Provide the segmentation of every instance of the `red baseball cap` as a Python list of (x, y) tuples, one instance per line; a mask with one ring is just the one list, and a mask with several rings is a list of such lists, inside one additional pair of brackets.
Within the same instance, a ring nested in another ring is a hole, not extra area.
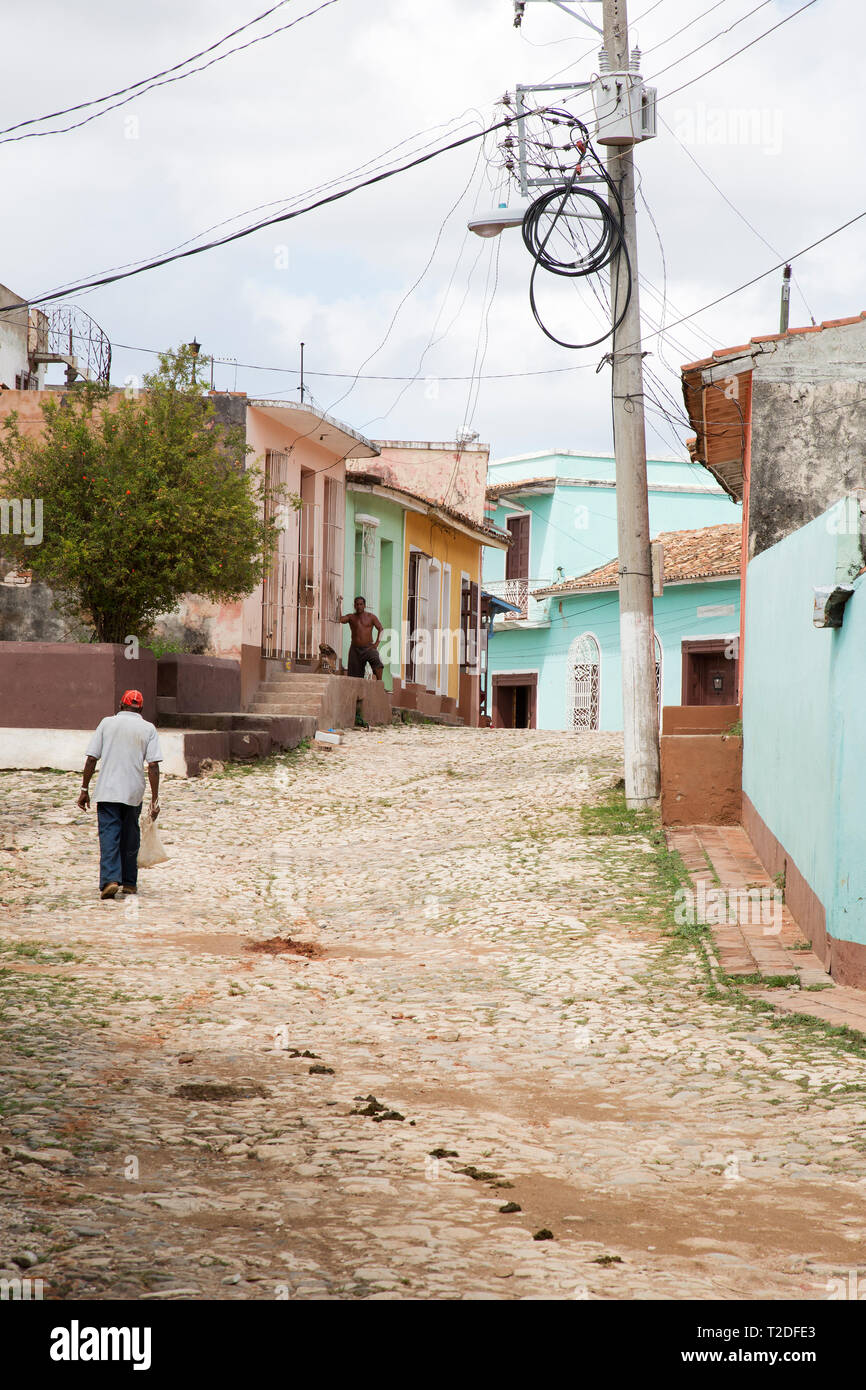
[(143, 709), (143, 696), (141, 692), (133, 689), (134, 690), (127, 690), (123, 695), (121, 702), (121, 707), (139, 710)]

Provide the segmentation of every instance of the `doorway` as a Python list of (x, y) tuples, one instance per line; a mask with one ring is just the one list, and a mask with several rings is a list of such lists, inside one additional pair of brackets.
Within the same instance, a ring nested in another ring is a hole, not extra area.
[(736, 639), (732, 637), (708, 639), (683, 639), (682, 644), (682, 705), (736, 705), (738, 701), (738, 659), (727, 655), (732, 649), (736, 650)]
[(528, 729), (536, 727), (538, 673), (521, 672), (492, 675), (492, 711), (494, 728)]

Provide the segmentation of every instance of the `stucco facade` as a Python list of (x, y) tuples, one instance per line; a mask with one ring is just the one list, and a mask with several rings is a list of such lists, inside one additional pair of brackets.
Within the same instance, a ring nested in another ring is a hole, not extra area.
[[(523, 672), (539, 673), (536, 728), (568, 730), (573, 727), (573, 700), (570, 667), (574, 662), (578, 640), (587, 635), (598, 647), (599, 716), (597, 727), (604, 731), (622, 729), (622, 679), (619, 637), (619, 593), (607, 592), (568, 595), (550, 599), (549, 627), (508, 632), (496, 625), (488, 645), (489, 670), (505, 679), (508, 674)], [(661, 654), (661, 705), (679, 705), (682, 701), (683, 641), (717, 638), (735, 644), (739, 623), (739, 580), (726, 580), (668, 586), (653, 602), (654, 623)]]
[[(405, 527), (404, 592), (409, 595), (409, 568), (413, 550), (431, 559), (429, 570), (432, 582), (428, 589), (430, 631), (435, 635), (437, 628), (442, 632), (441, 642), (435, 642), (427, 688), (458, 701), (458, 707), (465, 702), (461, 698), (461, 674), (477, 682), (478, 670), (477, 662), (461, 663), (461, 595), (465, 583), (480, 585), (482, 547), (479, 540), (445, 525), (436, 517), (407, 511)], [(403, 669), (404, 679), (411, 679), (407, 653)], [(478, 614), (477, 609), (472, 629), (478, 632)], [(420, 672), (416, 669), (413, 676), (421, 683)]]
[[(484, 519), (484, 495), (488, 447), (375, 441), (382, 454), (370, 463), (350, 463), (347, 481), (353, 520), (347, 524), (346, 561), (353, 575), (372, 574), (380, 605), (378, 615), (386, 625), (389, 586), (394, 635), (381, 651), (397, 704), (423, 713), (453, 715), (472, 725), (479, 721), (482, 647), (480, 626), (482, 550), (506, 550), (507, 539)], [(390, 586), (375, 579), (396, 557), (387, 544), (397, 541), (395, 503), (402, 509), (402, 543), (399, 562), (392, 565)], [(354, 561), (365, 532), (370, 559)], [(366, 524), (358, 525), (358, 515), (370, 518)], [(386, 514), (392, 530), (386, 530)]]
[[(754, 557), (748, 569), (743, 708), (744, 743), (743, 766), (744, 822), (769, 872), (785, 874), (787, 905), (833, 974), (844, 983), (866, 986), (866, 796), (862, 771), (866, 763), (866, 723), (862, 716), (862, 693), (866, 685), (866, 596), (859, 496), (839, 500), (823, 514)], [(815, 628), (812, 623), (814, 586), (844, 584), (854, 585), (839, 628)]]
[[(527, 575), (515, 575), (516, 557), (488, 552), (484, 564), (484, 589), (525, 607), (524, 618), (495, 618), (488, 646), (489, 688), (507, 683), (508, 676), (532, 677), (535, 690), (534, 723), (537, 728), (563, 729), (571, 727), (569, 683), (573, 641), (585, 631), (595, 634), (600, 654), (601, 680), (599, 727), (613, 730), (623, 727), (617, 592), (554, 599), (534, 596), (534, 591), (587, 572), (612, 559), (617, 552), (615, 461), (611, 456), (574, 453), (532, 455), (493, 463), (489, 471), (488, 514), (498, 527), (528, 526)], [(657, 600), (656, 625), (662, 648), (663, 702), (680, 704), (682, 671), (681, 640), (736, 633), (739, 621), (739, 583), (701, 584), (688, 594), (673, 586)], [(711, 477), (688, 461), (647, 460), (651, 534), (740, 521), (740, 510)], [(725, 610), (707, 615), (701, 609)]]
[[(361, 595), (365, 598), (368, 610), (375, 613), (386, 630), (380, 649), (384, 667), (383, 679), (387, 689), (392, 690), (394, 678), (400, 679), (402, 663), (402, 607), (404, 568), (404, 520), (406, 505), (373, 484), (363, 484), (349, 475), (347, 482), (346, 503), (344, 612), (351, 612), (354, 596)], [(345, 624), (341, 649), (344, 665), (347, 659), (351, 636)]]
[(445, 505), (478, 523), (483, 522), (485, 514), (485, 494), (490, 445), (474, 442), (461, 446), (455, 443), (375, 440), (379, 455), (375, 469), (382, 481), (401, 487), (434, 503)]
[[(744, 508), (741, 589), (745, 599), (749, 561), (830, 507), (847, 490), (866, 486), (866, 458), (862, 445), (866, 423), (866, 312), (858, 316), (751, 338), (741, 346), (716, 350), (711, 356), (682, 367), (683, 396), (696, 438), (688, 442), (693, 459), (702, 464)], [(745, 648), (745, 631), (741, 630), (741, 647)]]
[[(344, 425), (307, 407), (225, 393), (211, 396), (224, 422), (244, 425), (251, 450), (246, 466), (259, 469), (265, 478), (282, 528), (277, 550), (269, 561), (264, 582), (238, 603), (212, 604), (192, 595), (163, 624), (169, 635), (175, 626), (202, 630), (205, 649), (221, 657), (234, 657), (241, 662), (242, 702), (247, 704), (265, 673), (268, 658), (293, 667), (315, 662), (321, 641), (340, 649), (342, 638), (339, 620), (344, 598), (346, 458), (375, 458), (377, 451), (371, 443)], [(284, 501), (289, 494), (301, 500), (300, 509)]]

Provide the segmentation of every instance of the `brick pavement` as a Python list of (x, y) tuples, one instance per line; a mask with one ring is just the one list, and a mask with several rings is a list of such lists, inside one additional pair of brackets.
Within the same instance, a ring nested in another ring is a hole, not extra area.
[(751, 992), (777, 1012), (815, 1018), (831, 1025), (848, 1027), (866, 1035), (866, 992), (839, 985), (826, 971), (784, 904), (770, 919), (770, 913), (745, 900), (752, 888), (771, 896), (777, 886), (764, 869), (745, 830), (740, 826), (697, 826), (666, 831), (669, 846), (679, 852), (690, 875), (696, 895), (701, 886), (705, 895), (718, 888), (728, 896), (724, 920), (710, 923), (719, 968), (726, 975), (739, 980), (756, 976), (767, 978), (792, 977), (790, 988), (761, 989), (756, 982)]

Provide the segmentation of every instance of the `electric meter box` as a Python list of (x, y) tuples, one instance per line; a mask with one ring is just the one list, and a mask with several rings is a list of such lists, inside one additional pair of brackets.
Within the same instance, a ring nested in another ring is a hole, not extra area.
[(627, 145), (656, 137), (656, 103), (657, 89), (645, 86), (639, 74), (632, 72), (602, 73), (593, 77), (590, 84), (596, 120), (596, 141), (605, 145)]

